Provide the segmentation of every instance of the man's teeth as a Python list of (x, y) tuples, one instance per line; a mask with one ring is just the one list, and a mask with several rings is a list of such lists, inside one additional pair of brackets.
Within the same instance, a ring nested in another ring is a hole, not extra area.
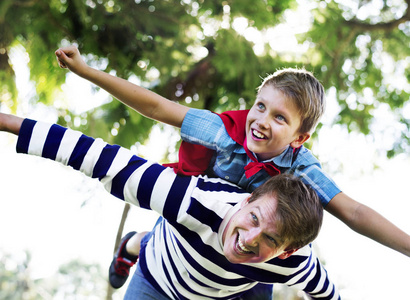
[(240, 239), (240, 237), (238, 237), (238, 247), (241, 252), (246, 253), (251, 253), (251, 251), (245, 247)]
[(254, 136), (257, 136), (255, 137), (262, 139), (266, 137), (261, 133), (255, 130), (252, 131)]

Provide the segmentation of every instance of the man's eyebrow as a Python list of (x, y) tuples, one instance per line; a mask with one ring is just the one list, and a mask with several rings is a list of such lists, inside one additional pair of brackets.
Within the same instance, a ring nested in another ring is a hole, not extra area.
[(263, 213), (262, 214), (263, 209), (259, 206), (261, 205), (256, 205), (255, 207), (258, 211), (259, 217), (260, 215), (261, 221), (262, 221), (266, 219)]
[[(275, 233), (276, 234), (268, 233), (270, 234), (265, 234), (275, 239), (277, 245), (279, 246), (284, 243), (283, 242), (282, 238), (279, 234)], [(260, 206), (256, 204), (255, 209), (259, 210), (258, 211), (258, 215), (260, 216), (260, 222), (263, 222), (265, 218), (263, 214), (262, 215), (262, 210)]]
[(256, 205), (255, 207), (258, 211), (259, 216), (260, 214), (261, 220), (262, 222), (264, 218), (264, 217), (262, 213), (262, 211), (259, 205)]

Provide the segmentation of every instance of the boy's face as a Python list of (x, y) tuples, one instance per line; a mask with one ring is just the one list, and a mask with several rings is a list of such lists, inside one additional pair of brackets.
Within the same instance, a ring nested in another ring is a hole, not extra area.
[(249, 198), (243, 201), (241, 205), (241, 209), (232, 216), (224, 230), (222, 239), (223, 243), (223, 251), (226, 258), (232, 263), (258, 263), (265, 262), (275, 257), (285, 258), (292, 254), (295, 250), (287, 251), (283, 241), (277, 232), (275, 219), (277, 202), (274, 196), (265, 195), (251, 202), (247, 202)]
[(246, 124), (246, 130), (247, 146), (249, 150), (257, 154), (259, 160), (265, 160), (270, 159), (280, 154), (290, 145), (295, 148), (299, 147), (310, 137), (309, 133), (299, 133), (299, 129), (301, 124), (301, 117), (297, 108), (292, 101), (288, 100), (282, 92), (271, 85), (265, 85), (259, 92), (253, 106), (248, 113)]

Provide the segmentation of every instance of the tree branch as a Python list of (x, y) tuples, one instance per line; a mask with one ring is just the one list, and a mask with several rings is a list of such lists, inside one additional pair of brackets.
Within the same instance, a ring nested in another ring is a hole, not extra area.
[(399, 25), (408, 21), (410, 21), (410, 0), (406, 0), (407, 5), (407, 9), (404, 15), (400, 18), (396, 20), (394, 20), (390, 22), (383, 22), (372, 24), (360, 21), (356, 19), (350, 20), (345, 21), (347, 25), (351, 27), (356, 28), (362, 31), (375, 31), (379, 30), (386, 31), (391, 31), (398, 27)]
[(26, 1), (14, 1), (13, 5), (19, 6), (22, 7), (30, 7), (35, 5), (38, 1), (39, 0), (28, 0)]

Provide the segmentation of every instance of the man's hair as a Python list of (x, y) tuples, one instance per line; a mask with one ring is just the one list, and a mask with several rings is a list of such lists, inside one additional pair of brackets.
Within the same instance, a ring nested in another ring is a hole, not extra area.
[(299, 111), (301, 118), (301, 125), (299, 129), (299, 133), (308, 133), (313, 132), (325, 110), (325, 94), (323, 86), (314, 76), (312, 73), (304, 69), (286, 68), (277, 71), (274, 73), (266, 77), (258, 88), (258, 92), (267, 85), (273, 85), (273, 87), (279, 90), (290, 100), (295, 104)]
[(255, 201), (261, 197), (267, 195), (274, 197), (277, 201), (275, 221), (278, 232), (285, 244), (287, 244), (287, 249), (298, 249), (312, 242), (317, 236), (321, 228), (323, 217), (323, 208), (320, 202), (316, 191), (302, 182), (302, 180), (291, 174), (281, 174), (272, 177), (262, 185), (255, 189), (250, 198), (249, 202)]

